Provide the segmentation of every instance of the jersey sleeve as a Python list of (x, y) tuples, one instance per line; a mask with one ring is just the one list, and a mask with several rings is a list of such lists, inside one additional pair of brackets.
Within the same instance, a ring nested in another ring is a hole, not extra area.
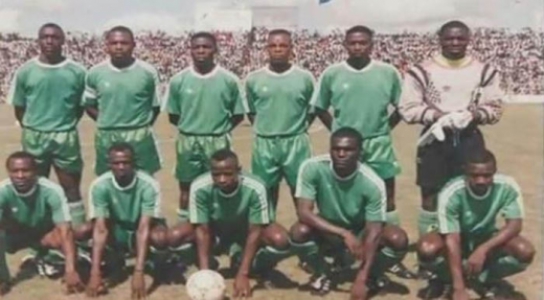
[(392, 80), (391, 95), (390, 104), (396, 107), (399, 105), (402, 89), (402, 77), (400, 73), (396, 68), (392, 67), (393, 71)]
[(310, 104), (315, 91), (315, 88), (316, 84), (315, 79), (311, 73), (309, 71), (306, 77), (306, 83), (304, 93), (304, 98), (307, 102), (309, 106)]
[(194, 186), (194, 184), (190, 188), (189, 203), (189, 219), (192, 224), (206, 224), (210, 222), (210, 215), (212, 211), (209, 206), (210, 202), (210, 196), (204, 189), (200, 189)]
[(242, 85), (241, 81), (237, 78), (233, 78), (233, 80), (231, 80), (229, 84), (231, 92), (231, 94), (230, 92), (232, 104), (231, 102), (231, 113), (233, 116), (236, 115), (243, 115), (246, 111), (246, 109), (244, 109), (244, 94)]
[(365, 220), (369, 222), (386, 222), (386, 199), (387, 199), (384, 181), (374, 174), (369, 175), (365, 173), (365, 177), (367, 181), (365, 192)]
[(433, 123), (433, 115), (435, 110), (425, 103), (424, 99), (425, 95), (425, 87), (422, 86), (423, 79), (420, 78), (420, 71), (419, 73), (415, 67), (408, 71), (405, 76), (402, 85), (400, 98), (398, 108), (403, 120), (409, 124), (422, 124), (426, 125)]
[(315, 180), (316, 174), (315, 169), (311, 161), (306, 161), (300, 166), (296, 184), (295, 195), (296, 199), (302, 198), (308, 200), (315, 201), (317, 192)]
[(456, 198), (457, 197), (455, 193), (448, 192), (445, 188), (438, 196), (438, 220), (439, 232), (442, 234), (460, 233), (460, 225), (459, 221), (461, 212), (459, 202)]
[(313, 94), (311, 102), (312, 106), (321, 110), (328, 110), (330, 106), (332, 93), (330, 87), (330, 76), (328, 71), (324, 71), (316, 85), (315, 90)]
[(244, 101), (245, 103), (244, 108), (246, 113), (249, 114), (254, 114), (256, 113), (255, 102), (256, 96), (254, 92), (254, 87), (253, 89), (254, 82), (251, 77), (247, 77), (244, 85), (245, 87), (245, 94)]
[(109, 218), (110, 214), (108, 202), (108, 196), (107, 192), (104, 188), (96, 184), (90, 186), (88, 202), (89, 200), (89, 219), (104, 218)]
[(26, 106), (26, 95), (24, 85), (24, 72), (20, 69), (15, 72), (13, 77), (8, 95), (7, 99), (7, 103), (13, 105), (13, 106), (24, 107)]
[(5, 206), (6, 204), (6, 198), (4, 194), (5, 193), (3, 189), (0, 189), (0, 223), (3, 219)]
[(147, 187), (146, 188), (143, 193), (143, 197), (141, 205), (141, 215), (150, 217), (155, 218), (161, 218), (161, 195), (159, 186), (158, 182), (154, 182), (154, 183)]
[(157, 71), (153, 66), (150, 70), (152, 78), (151, 88), (152, 98), (152, 107), (156, 108), (161, 106), (160, 89), (160, 80), (159, 75)]
[(166, 93), (163, 101), (165, 106), (168, 113), (174, 115), (181, 115), (181, 109), (180, 104), (181, 98), (178, 91), (179, 91), (180, 80), (178, 76), (174, 76), (170, 81), (168, 85)]
[(500, 78), (500, 74), (497, 70), (491, 69), (493, 70), (489, 70), (489, 82), (483, 89), (481, 97), (479, 102), (476, 108), (476, 112), (478, 116), (478, 122), (481, 124), (493, 124), (497, 123), (500, 119), (502, 115), (503, 109), (504, 104), (503, 104), (505, 95), (500, 86), (501, 79)]
[(84, 104), (85, 87), (86, 83), (85, 84), (86, 78), (87, 70), (82, 67), (81, 68), (79, 71), (78, 76), (79, 82), (78, 80), (77, 96), (79, 100), (80, 98), (79, 106), (83, 106)]
[(500, 211), (501, 215), (506, 219), (524, 219), (524, 212), (523, 197), (520, 189), (517, 183), (511, 182), (509, 189), (505, 193), (504, 198), (505, 196), (505, 202), (503, 206)]
[(97, 103), (98, 96), (97, 85), (95, 73), (91, 70), (87, 74), (85, 78), (85, 88), (84, 92), (83, 101), (84, 106), (96, 106), (98, 102)]
[(266, 189), (263, 185), (260, 189), (255, 189), (251, 198), (249, 210), (249, 224), (268, 224), (271, 222), (270, 217), (270, 212), (269, 201), (267, 195)]
[(58, 190), (53, 190), (50, 194), (48, 198), (48, 203), (51, 209), (53, 222), (56, 224), (67, 222), (71, 222), (71, 216), (68, 204), (68, 201), (61, 188), (59, 186)]

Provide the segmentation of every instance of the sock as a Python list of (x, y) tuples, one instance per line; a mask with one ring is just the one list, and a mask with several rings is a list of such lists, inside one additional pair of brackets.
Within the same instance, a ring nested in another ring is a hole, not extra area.
[(7, 264), (6, 257), (6, 251), (7, 253), (6, 246), (7, 240), (5, 231), (1, 230), (0, 233), (0, 283), (4, 283), (9, 282), (11, 278), (10, 276), (10, 272)]
[(189, 214), (188, 210), (179, 208), (177, 211), (178, 220), (180, 220), (182, 222), (188, 222), (189, 220)]
[(419, 236), (420, 238), (426, 234), (430, 232), (435, 231), (438, 227), (438, 220), (437, 213), (421, 209), (420, 209), (418, 221), (418, 226)]
[(451, 282), (451, 274), (449, 268), (449, 266), (447, 260), (442, 256), (438, 256), (434, 261), (428, 262), (419, 262), (420, 266), (424, 268), (424, 269), (432, 272), (436, 275), (438, 280), (445, 283), (450, 282)]
[(172, 255), (176, 257), (180, 261), (187, 266), (195, 264), (196, 266), (197, 262), (197, 256), (195, 244), (191, 243), (185, 243), (175, 248), (170, 246), (169, 250)]
[(383, 248), (377, 251), (376, 256), (372, 265), (370, 273), (373, 278), (376, 278), (384, 274), (386, 270), (387, 270), (394, 265), (402, 261), (406, 255), (407, 251), (396, 251), (391, 248), (387, 247), (383, 247)]
[(390, 225), (400, 226), (400, 220), (397, 209), (386, 213), (386, 223)]
[(72, 223), (74, 228), (85, 223), (86, 219), (86, 217), (85, 208), (82, 200), (78, 200), (74, 202), (70, 202), (68, 205), (70, 210), (70, 214), (72, 219)]
[(268, 271), (272, 269), (282, 260), (292, 255), (292, 253), (289, 248), (283, 250), (275, 248), (270, 246), (261, 247), (256, 254), (253, 261), (253, 271), (258, 272)]
[(495, 282), (500, 280), (506, 277), (519, 273), (523, 271), (527, 268), (528, 264), (521, 263), (515, 257), (507, 255), (499, 258), (489, 265), (489, 267), (485, 268), (479, 276), (478, 280), (483, 283), (491, 282)]
[(297, 243), (290, 241), (292, 249), (292, 252), (298, 256), (301, 262), (307, 263), (309, 267), (313, 270), (315, 275), (320, 275), (324, 274), (328, 271), (326, 262), (324, 256), (320, 252), (319, 247), (314, 241), (310, 241), (305, 243)]

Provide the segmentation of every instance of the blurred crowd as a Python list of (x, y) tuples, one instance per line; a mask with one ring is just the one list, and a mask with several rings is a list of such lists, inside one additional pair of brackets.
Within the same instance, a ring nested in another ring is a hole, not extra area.
[[(506, 29), (481, 28), (474, 30), (470, 53), (482, 61), (489, 62), (502, 72), (502, 85), (510, 94), (544, 94), (544, 32), (537, 32), (531, 29), (524, 29), (520, 31), (510, 31)], [(249, 72), (266, 64), (266, 55), (265, 51), (267, 28), (254, 28), (250, 31), (240, 32), (215, 31), (220, 49), (218, 60), (219, 64), (232, 71), (242, 78)], [(174, 36), (163, 32), (149, 32), (136, 35), (137, 43), (136, 56), (153, 64), (158, 69), (163, 85), (173, 75), (190, 64), (190, 55), (188, 49), (188, 38), (192, 32)], [(417, 63), (435, 53), (439, 49), (435, 33), (414, 33), (407, 32), (395, 34), (376, 34), (373, 57), (395, 65), (402, 72), (413, 63)], [(344, 32), (339, 30), (324, 34), (306, 30), (298, 30), (293, 34), (295, 47), (294, 62), (312, 71), (316, 77), (329, 65), (347, 58), (342, 45)], [(16, 34), (0, 35), (0, 101), (4, 101), (9, 88), (13, 72), (24, 62), (39, 53), (35, 39), (22, 37)], [(66, 55), (88, 67), (105, 59), (103, 37), (86, 33), (68, 33), (65, 48)]]

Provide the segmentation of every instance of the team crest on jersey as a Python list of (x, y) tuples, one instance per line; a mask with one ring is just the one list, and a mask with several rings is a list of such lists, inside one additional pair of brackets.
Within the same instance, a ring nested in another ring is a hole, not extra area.
[(194, 92), (191, 88), (187, 88), (186, 91), (187, 94), (193, 94)]

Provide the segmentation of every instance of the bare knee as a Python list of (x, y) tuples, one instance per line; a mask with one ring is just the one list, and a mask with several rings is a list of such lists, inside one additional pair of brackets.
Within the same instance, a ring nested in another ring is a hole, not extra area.
[(407, 250), (409, 241), (406, 232), (399, 227), (389, 225), (384, 227), (383, 235), (385, 242), (386, 246), (398, 251), (403, 251)]
[(163, 249), (167, 247), (168, 247), (168, 243), (167, 234), (168, 232), (166, 227), (162, 226), (155, 226), (150, 233), (150, 244), (154, 247), (158, 249)]
[(527, 264), (531, 263), (533, 260), (536, 252), (534, 246), (527, 240), (523, 238), (519, 237), (511, 242), (507, 245), (507, 252), (511, 255), (515, 257), (516, 259), (522, 263)]
[(290, 237), (293, 242), (298, 243), (304, 243), (310, 240), (311, 239), (312, 231), (311, 227), (305, 224), (298, 222), (291, 227), (290, 232)]
[(445, 246), (444, 242), (442, 238), (439, 234), (435, 233), (431, 233), (422, 237), (419, 241), (417, 245), (417, 253), (420, 260), (425, 261), (431, 261), (437, 258), (442, 252)]
[(173, 227), (168, 230), (167, 235), (167, 242), (170, 247), (178, 247), (183, 244), (194, 241), (194, 231), (193, 227), (190, 223), (184, 222)]
[(266, 244), (272, 247), (279, 249), (287, 249), (289, 246), (289, 238), (287, 232), (284, 228), (277, 224), (271, 224), (264, 232), (264, 240)]

